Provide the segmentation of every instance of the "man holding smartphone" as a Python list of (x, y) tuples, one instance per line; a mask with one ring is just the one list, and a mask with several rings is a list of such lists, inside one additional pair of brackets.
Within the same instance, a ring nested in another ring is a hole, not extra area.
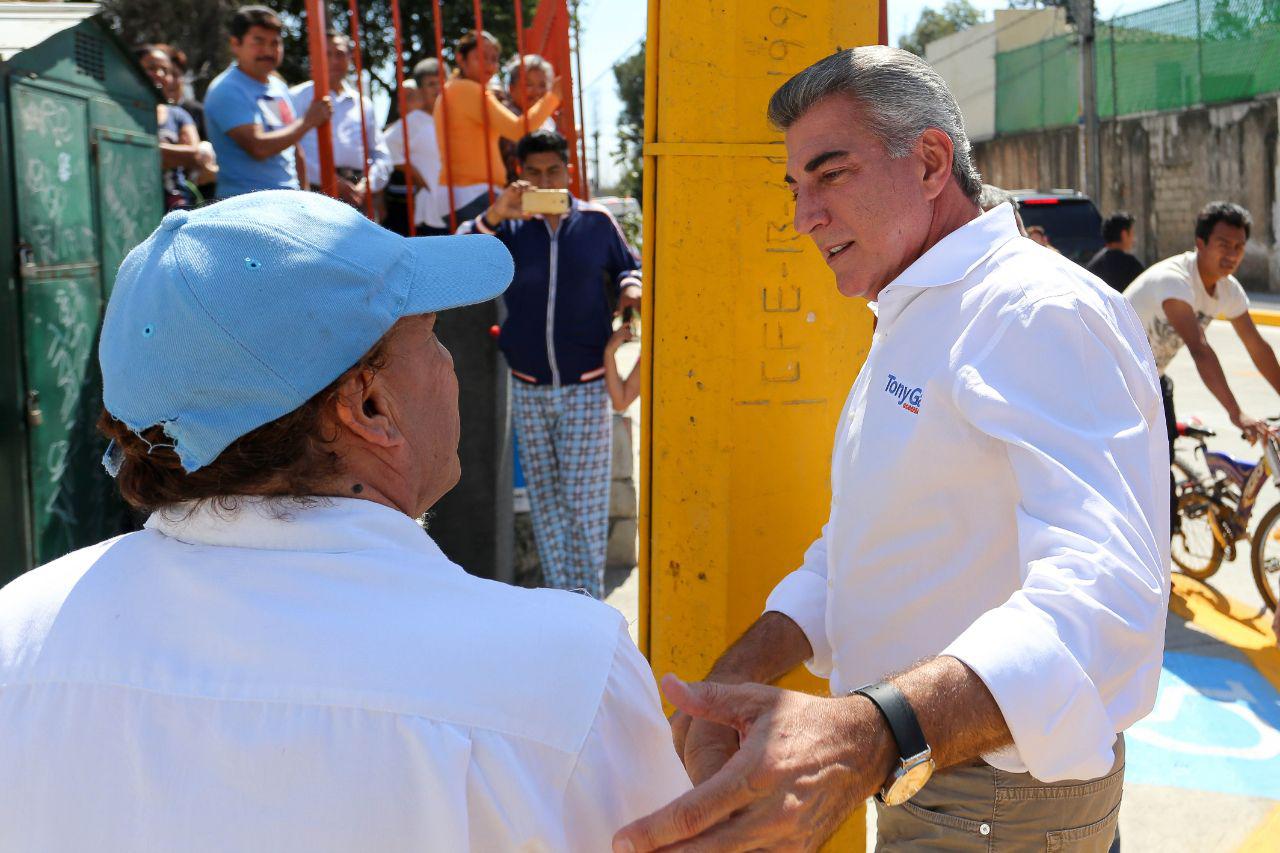
[(498, 340), (513, 375), (512, 402), (539, 555), (548, 587), (584, 590), (601, 599), (607, 542), (611, 447), (611, 421), (604, 363), (614, 313), (641, 303), (639, 260), (610, 213), (600, 205), (574, 198), (569, 192), (568, 147), (563, 135), (540, 129), (520, 139), (516, 150), (523, 178), (509, 186), (482, 215), (462, 224), (458, 233), (492, 234), (504, 243), (515, 260), (515, 278), (503, 298), (508, 312)]

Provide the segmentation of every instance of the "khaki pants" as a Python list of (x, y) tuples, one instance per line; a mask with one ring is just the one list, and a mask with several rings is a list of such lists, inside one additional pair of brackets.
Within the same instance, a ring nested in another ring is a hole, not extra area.
[(911, 800), (894, 808), (877, 803), (877, 851), (1052, 851), (1107, 853), (1115, 835), (1123, 786), (1124, 744), (1122, 735), (1117, 737), (1114, 766), (1108, 775), (1094, 781), (1043, 783), (1028, 774), (1007, 773), (983, 763), (953, 767), (939, 773)]

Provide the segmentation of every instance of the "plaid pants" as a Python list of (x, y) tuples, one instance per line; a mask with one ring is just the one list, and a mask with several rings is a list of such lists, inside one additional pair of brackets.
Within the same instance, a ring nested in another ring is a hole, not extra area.
[(607, 548), (612, 428), (605, 382), (596, 381), (559, 387), (529, 384), (518, 380), (512, 382), (514, 420), (519, 439), (520, 459), (527, 485), (535, 537), (546, 584), (551, 588), (584, 590), (597, 599), (603, 599), (603, 577)]

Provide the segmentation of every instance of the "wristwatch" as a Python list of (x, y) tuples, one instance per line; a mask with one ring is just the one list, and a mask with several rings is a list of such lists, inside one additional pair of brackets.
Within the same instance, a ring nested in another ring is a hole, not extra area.
[(881, 682), (853, 690), (850, 695), (860, 695), (870, 700), (879, 710), (886, 720), (900, 752), (899, 763), (894, 769), (876, 796), (884, 805), (897, 806), (912, 798), (930, 779), (936, 767), (931, 752), (913, 709), (901, 691), (889, 682)]

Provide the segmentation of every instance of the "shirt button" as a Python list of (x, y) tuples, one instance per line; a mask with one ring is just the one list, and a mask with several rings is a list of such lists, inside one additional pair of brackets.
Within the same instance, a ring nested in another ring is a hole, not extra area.
[(982, 823), (979, 829), (981, 836), (987, 836), (991, 833), (990, 825), (986, 823)]

